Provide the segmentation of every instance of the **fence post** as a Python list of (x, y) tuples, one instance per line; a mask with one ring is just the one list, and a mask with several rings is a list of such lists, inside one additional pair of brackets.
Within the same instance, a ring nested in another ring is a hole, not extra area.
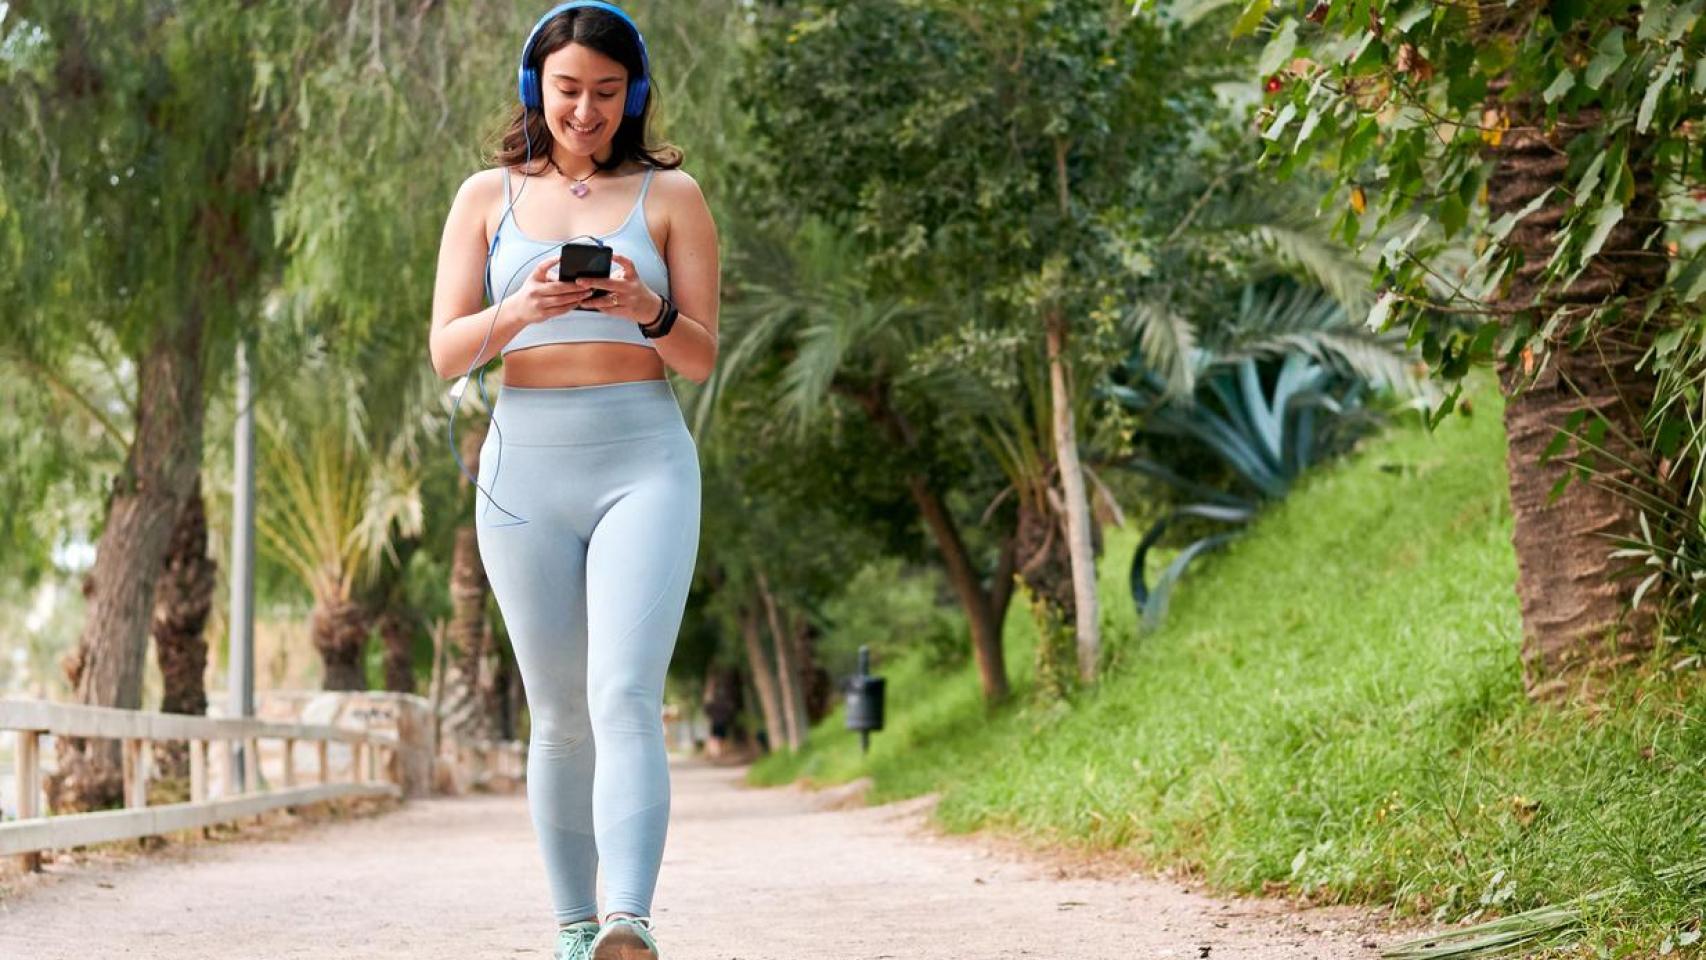
[(258, 738), (249, 738), (244, 740), (244, 780), (245, 792), (260, 793), (260, 762), (258, 744)]
[[(40, 816), (40, 749), (40, 731), (18, 730), (17, 734), (17, 748), (15, 758), (15, 778), (16, 804), (20, 821)], [(19, 864), (25, 872), (38, 872), (41, 868), (41, 854), (38, 850), (19, 855)]]
[(191, 739), (188, 744), (190, 756), (190, 798), (192, 802), (202, 802), (208, 800), (208, 741)]
[(122, 738), (123, 788), (124, 804), (126, 808), (140, 808), (146, 806), (147, 788), (147, 741), (141, 738)]

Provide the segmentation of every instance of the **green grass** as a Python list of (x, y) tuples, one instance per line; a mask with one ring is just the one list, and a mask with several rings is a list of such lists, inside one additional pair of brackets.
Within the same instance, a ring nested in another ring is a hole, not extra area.
[(879, 667), (889, 679), (888, 723), (864, 758), (837, 710), (816, 729), (806, 750), (765, 758), (749, 774), (755, 784), (873, 777), (872, 803), (940, 790), (936, 818), (951, 830), (993, 829), (1047, 844), (1119, 851), (1152, 865), (1185, 868), (1225, 891), (1287, 890), (1323, 902), (1390, 903), (1404, 913), (1448, 921), (1556, 902), (1623, 881), (1632, 887), (1591, 924), (1594, 941), (1654, 948), (1666, 934), (1698, 925), (1706, 890), (1678, 889), (1653, 872), (1706, 857), (1706, 698), (1699, 671), (1643, 667), (1590, 706), (1532, 706), (1522, 694), (1518, 656), (1520, 636), (1499, 395), (1484, 378), (1473, 392), (1474, 415), (1451, 417), (1431, 436), (1417, 426), (1395, 428), (1304, 483), (1241, 539), (1192, 567), (1161, 630), (1139, 637), (1124, 578), (1138, 532), (1111, 530), (1100, 576), (1110, 668), (1098, 690), (1076, 694), (1070, 706), (1037, 707), (1028, 696), (1032, 634), (1020, 603), (1009, 615), (1005, 644), (1017, 693), (1012, 704), (986, 712), (971, 667), (932, 676), (913, 657)]

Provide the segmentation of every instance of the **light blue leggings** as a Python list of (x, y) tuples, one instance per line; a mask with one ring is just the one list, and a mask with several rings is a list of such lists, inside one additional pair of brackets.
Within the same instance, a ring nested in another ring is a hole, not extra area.
[(646, 380), (580, 387), (544, 388), (502, 387), (493, 406), (493, 424), (480, 453), (478, 480), (491, 497), (479, 495), (475, 528), (481, 557), (514, 648), (532, 720), (526, 792), (559, 924), (598, 915), (594, 874), (603, 862), (605, 914), (622, 911), (648, 917), (668, 828), (670, 789), (661, 712), (665, 679), (695, 566), (699, 531), (701, 482), (697, 451), (668, 380)]

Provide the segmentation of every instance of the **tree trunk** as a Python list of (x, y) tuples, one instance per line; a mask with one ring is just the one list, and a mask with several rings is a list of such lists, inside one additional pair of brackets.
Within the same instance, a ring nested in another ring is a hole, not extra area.
[[(493, 686), (487, 665), (492, 636), (486, 611), (489, 585), (479, 553), (476, 527), (471, 520), (457, 528), (453, 551), (450, 588), (452, 607), (443, 700), (444, 717), (448, 727), (462, 736), (477, 739), (495, 739), (499, 733), (499, 723), (486, 692)], [(478, 475), (479, 455), (490, 421), (479, 421), (463, 433), (461, 456), (469, 471)], [(464, 490), (473, 491), (465, 477), (460, 481)]]
[(398, 539), (370, 587), (368, 602), (373, 623), (381, 639), (383, 651), (384, 690), (395, 692), (414, 693), (417, 685), (413, 662), (414, 641), (422, 629), (419, 617), (409, 604), (406, 581), (408, 569), (421, 542), (418, 535)]
[(412, 650), (415, 621), (410, 610), (397, 605), (391, 605), (378, 617), (377, 628), (383, 641), (384, 653), (385, 690), (395, 692), (414, 693), (416, 687), (412, 663)]
[(805, 614), (797, 612), (790, 617), (790, 635), (794, 637), (803, 683), (808, 728), (822, 720), (831, 710), (833, 696), (833, 681), (827, 669), (818, 662), (817, 653), (818, 631)]
[(1081, 682), (1092, 685), (1096, 680), (1100, 658), (1099, 605), (1096, 590), (1095, 559), (1091, 539), (1088, 499), (1078, 450), (1065, 355), (1066, 321), (1063, 313), (1057, 308), (1048, 315), (1046, 336), (1051, 388), (1052, 418), (1056, 460), (1060, 470), (1074, 600), (1078, 676)]
[(524, 688), (517, 661), (500, 648), (495, 648), (498, 682), (496, 686), (497, 703), (500, 737), (505, 740), (514, 740), (517, 735), (521, 705), (524, 701)]
[[(139, 709), (142, 675), (156, 586), (183, 503), (199, 473), (204, 410), (201, 396), (203, 316), (197, 304), (175, 320), (160, 323), (139, 365), (136, 432), (123, 469), (113, 481), (93, 568), (83, 582), (88, 612), (78, 643), (61, 661), (79, 704)], [(56, 741), (57, 771), (44, 779), (44, 788), (54, 814), (93, 810), (122, 803), (122, 765), (119, 740), (59, 737)]]
[(950, 583), (966, 614), (971, 633), (974, 656), (986, 702), (993, 703), (1006, 699), (1009, 693), (1001, 631), (1001, 620), (988, 592), (984, 588), (955, 522), (940, 494), (920, 474), (910, 474), (907, 479), (909, 490), (936, 544)]
[[(155, 594), (152, 634), (163, 685), (161, 712), (205, 716), (208, 705), (205, 682), (208, 649), (204, 629), (211, 610), (216, 578), (216, 565), (207, 552), (207, 527), (199, 471), (171, 535), (169, 552)], [(156, 741), (153, 750), (159, 776), (188, 782), (189, 773), (188, 743), (178, 740)]]
[(782, 711), (776, 676), (764, 647), (759, 620), (760, 614), (756, 605), (750, 603), (741, 608), (740, 625), (753, 683), (757, 693), (766, 730), (769, 750), (777, 750), (786, 740), (787, 733)]
[[(908, 471), (907, 488), (936, 545), (950, 583), (965, 612), (970, 629), (974, 656), (986, 703), (993, 704), (1006, 699), (1010, 691), (1005, 670), (1001, 629), (1011, 577), (1004, 584), (999, 568), (994, 589), (1002, 603), (996, 604), (984, 587), (947, 505), (922, 472)], [(864, 392), (845, 391), (860, 403), (868, 415), (902, 451), (917, 452), (917, 437), (909, 422), (889, 404), (885, 385), (880, 385)]]
[(1034, 683), (1036, 694), (1043, 699), (1058, 699), (1069, 691), (1074, 674), (1074, 592), (1071, 561), (1060, 516), (1045, 504), (1036, 502), (1046, 494), (1034, 494), (1020, 498), (1018, 529), (1015, 539), (1015, 549), (1018, 560), (1017, 575), (1030, 593), (1031, 611), (1036, 630)]
[(324, 670), (322, 689), (330, 691), (358, 691), (368, 689), (364, 664), (365, 642), (371, 626), (371, 614), (364, 604), (349, 599), (327, 598), (317, 602), (310, 616), (310, 634), (314, 645), (321, 657)]
[[(1545, 368), (1530, 372), (1531, 354), (1515, 365), (1498, 364), (1499, 381), (1506, 396), (1507, 459), (1524, 636), (1521, 655), (1527, 692), (1538, 700), (1569, 685), (1568, 673), (1602, 655), (1649, 646), (1653, 627), (1650, 606), (1627, 616), (1636, 578), (1613, 578), (1612, 537), (1638, 531), (1638, 509), (1624, 497), (1605, 490), (1600, 481), (1571, 482), (1557, 500), (1548, 504), (1549, 491), (1567, 467), (1567, 457), (1542, 466), (1538, 459), (1569, 413), (1585, 409), (1611, 423), (1603, 443), (1614, 456), (1647, 467), (1647, 455), (1625, 439), (1642, 437), (1641, 421), (1653, 398), (1656, 382), (1651, 370), (1636, 369), (1655, 331), (1640, 329), (1638, 305), (1622, 320), (1609, 321), (1577, 350), (1558, 342)], [(1658, 230), (1656, 191), (1650, 168), (1635, 168), (1635, 195), (1594, 261), (1563, 294), (1561, 302), (1596, 304), (1615, 296), (1639, 297), (1664, 281), (1667, 260), (1636, 251), (1659, 249), (1650, 235)], [(1517, 112), (1495, 153), (1497, 162), (1488, 185), (1489, 215), (1495, 218), (1520, 209), (1550, 187), (1563, 187), (1567, 143), (1543, 133), (1544, 110), (1530, 102), (1505, 107)], [(1556, 228), (1570, 200), (1561, 196), (1514, 227), (1505, 242), (1523, 255), (1502, 304), (1533, 304), (1537, 276), (1556, 248)], [(1642, 485), (1633, 472), (1596, 457), (1595, 467), (1628, 483)], [(1597, 108), (1575, 118), (1587, 130), (1599, 120)], [(1543, 323), (1551, 308), (1542, 305), (1538, 322)]]
[[(1050, 378), (1053, 434), (1057, 464), (1060, 469), (1074, 597), (1078, 678), (1087, 685), (1095, 682), (1099, 668), (1100, 650), (1099, 615), (1094, 552), (1091, 541), (1088, 499), (1079, 455), (1066, 356), (1067, 318), (1062, 307), (1056, 306), (1049, 311), (1045, 321), (1045, 337)], [(1070, 202), (1067, 163), (1070, 142), (1062, 136), (1055, 141), (1058, 206), (1063, 221), (1070, 222)]]
[(783, 717), (787, 728), (787, 741), (790, 750), (797, 750), (804, 744), (807, 732), (806, 708), (798, 662), (788, 634), (782, 627), (777, 604), (764, 574), (760, 571), (757, 576), (758, 585), (772, 636), (774, 640), (777, 658), (776, 662), (782, 700)]
[(1003, 635), (1004, 624), (1013, 591), (1017, 562), (1017, 531), (1001, 536), (997, 562), (989, 593), (993, 628), (997, 636)]

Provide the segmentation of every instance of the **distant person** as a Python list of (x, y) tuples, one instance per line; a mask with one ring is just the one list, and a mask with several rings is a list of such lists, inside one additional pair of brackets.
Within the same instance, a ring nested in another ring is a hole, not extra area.
[[(670, 785), (660, 711), (665, 680), (692, 579), (700, 530), (701, 478), (697, 452), (664, 367), (702, 383), (715, 365), (719, 283), (718, 239), (708, 206), (676, 148), (651, 144), (646, 130), (656, 89), (641, 32), (625, 12), (606, 2), (569, 2), (548, 11), (522, 45), (518, 106), (489, 168), (466, 178), (450, 207), (439, 253), (429, 350), (434, 368), (448, 380), (503, 356), (503, 380), (478, 462), (476, 528), (480, 555), (512, 640), (533, 720), (527, 773), (530, 814), (543, 854), (559, 928), (555, 956), (569, 960), (658, 960), (650, 913), (669, 817)], [(568, 241), (611, 247), (610, 279), (560, 280), (556, 268)], [(606, 893), (602, 925), (595, 897), (595, 873), (602, 862)]]
[(728, 751), (730, 738), (733, 732), (733, 724), (740, 711), (740, 697), (739, 674), (730, 667), (709, 672), (702, 702), (702, 709), (710, 725), (708, 757), (720, 760)]

